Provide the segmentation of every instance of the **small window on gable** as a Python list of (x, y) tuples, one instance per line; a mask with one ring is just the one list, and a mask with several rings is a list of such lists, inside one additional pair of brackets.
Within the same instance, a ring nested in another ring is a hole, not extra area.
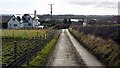
[(30, 18), (27, 19), (30, 20)]
[(10, 25), (11, 27), (11, 24)]
[(15, 21), (15, 18), (11, 19), (14, 21)]

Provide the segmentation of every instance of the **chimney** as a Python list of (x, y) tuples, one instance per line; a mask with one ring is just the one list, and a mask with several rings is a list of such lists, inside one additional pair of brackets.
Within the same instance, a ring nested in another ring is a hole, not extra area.
[(37, 15), (37, 13), (35, 9), (34, 11), (34, 19), (36, 19)]

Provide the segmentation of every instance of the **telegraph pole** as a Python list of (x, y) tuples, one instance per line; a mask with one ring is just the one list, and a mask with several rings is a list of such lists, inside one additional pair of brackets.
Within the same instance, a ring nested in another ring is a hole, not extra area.
[(51, 22), (52, 20), (52, 8), (53, 10), (52, 6), (55, 4), (47, 4), (50, 5), (51, 11), (50, 10), (51, 16)]

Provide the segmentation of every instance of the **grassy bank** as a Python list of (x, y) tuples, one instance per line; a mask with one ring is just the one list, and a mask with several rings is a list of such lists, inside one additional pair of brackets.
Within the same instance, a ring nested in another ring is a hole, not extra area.
[(120, 57), (119, 59), (120, 55), (120, 49), (119, 51), (120, 47), (120, 46), (111, 40), (105, 40), (99, 37), (96, 37), (92, 35), (87, 34), (89, 35), (87, 35), (83, 33), (77, 31), (71, 28), (69, 30), (72, 35), (86, 48), (93, 54), (95, 55), (97, 59), (98, 59), (103, 63), (108, 66), (120, 66)]
[(56, 34), (54, 38), (54, 39), (51, 40), (42, 50), (42, 51), (37, 54), (36, 57), (32, 58), (29, 63), (28, 67), (39, 66), (44, 66), (47, 60), (46, 60), (49, 56), (53, 50), (54, 47), (59, 37), (59, 34)]

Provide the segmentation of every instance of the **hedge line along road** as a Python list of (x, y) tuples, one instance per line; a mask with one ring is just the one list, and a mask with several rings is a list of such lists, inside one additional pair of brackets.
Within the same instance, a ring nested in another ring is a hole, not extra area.
[(51, 55), (48, 60), (47, 65), (48, 66), (89, 66), (87, 67), (92, 66), (104, 66), (101, 62), (97, 60), (94, 56), (83, 47), (82, 47), (78, 41), (72, 36), (68, 30), (69, 29), (62, 29), (60, 35), (60, 36)]

